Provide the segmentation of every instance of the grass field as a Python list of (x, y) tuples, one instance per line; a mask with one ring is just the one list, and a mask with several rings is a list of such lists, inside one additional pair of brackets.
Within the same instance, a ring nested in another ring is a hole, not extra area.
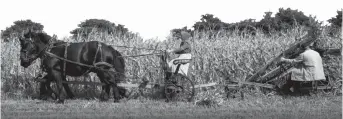
[(194, 102), (190, 103), (179, 102), (167, 103), (162, 100), (150, 100), (142, 98), (133, 100), (123, 101), (120, 103), (112, 103), (112, 101), (104, 102), (100, 102), (97, 100), (67, 100), (65, 104), (55, 104), (50, 101), (30, 100), (1, 100), (1, 119), (40, 119), (51, 118), (55, 119), (70, 118), (88, 119), (103, 118), (109, 118), (132, 119), (140, 118), (149, 119), (161, 118), (188, 119), (231, 119), (242, 119), (246, 118), (261, 119), (268, 119), (272, 118), (285, 119), (338, 119), (342, 118), (342, 96), (316, 96), (290, 97), (283, 97), (276, 95), (271, 96), (255, 97), (250, 97), (243, 99), (238, 98), (226, 100), (219, 105), (208, 107), (198, 105)]

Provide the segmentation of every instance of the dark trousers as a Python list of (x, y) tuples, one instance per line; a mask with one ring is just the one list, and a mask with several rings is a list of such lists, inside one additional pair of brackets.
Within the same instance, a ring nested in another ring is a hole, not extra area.
[[(281, 91), (280, 89), (281, 93), (288, 95), (298, 95), (302, 93), (301, 90), (300, 91), (302, 81), (292, 81), (291, 78), (291, 74), (288, 74), (286, 75), (279, 80), (282, 80), (278, 82), (280, 82), (279, 86), (280, 85), (279, 89), (280, 87)], [(293, 87), (293, 90), (290, 89)]]
[[(300, 89), (301, 85), (301, 82), (299, 81), (293, 81), (289, 79), (287, 79), (286, 84), (284, 84), (281, 88), (282, 92), (286, 94), (299, 94), (301, 93)], [(293, 91), (291, 91), (291, 89), (293, 86)]]
[[(310, 95), (310, 92), (316, 93), (317, 91), (317, 89), (318, 81), (312, 81), (309, 83), (305, 83), (302, 81), (293, 81), (291, 79), (287, 80), (286, 86), (285, 84), (282, 90), (287, 94), (299, 96), (297, 95)], [(309, 87), (305, 89), (300, 89), (303, 87)], [(289, 90), (293, 87), (293, 91)], [(312, 88), (309, 88), (310, 87)]]

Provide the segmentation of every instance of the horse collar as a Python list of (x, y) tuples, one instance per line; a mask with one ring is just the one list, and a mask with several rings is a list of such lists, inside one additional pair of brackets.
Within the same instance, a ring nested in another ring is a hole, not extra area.
[(50, 52), (50, 51), (52, 48), (53, 47), (53, 43), (51, 43), (51, 39), (50, 41), (49, 39), (50, 43), (49, 41), (48, 44), (44, 45), (45, 47), (40, 51), (39, 51), (37, 55), (34, 59), (41, 58), (42, 61), (46, 56), (46, 52)]

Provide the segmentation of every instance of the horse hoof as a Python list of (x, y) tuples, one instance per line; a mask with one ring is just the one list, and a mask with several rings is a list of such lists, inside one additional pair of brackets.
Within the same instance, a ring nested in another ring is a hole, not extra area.
[(46, 96), (41, 96), (37, 99), (42, 100), (48, 100), (48, 97)]
[(76, 97), (72, 94), (68, 94), (67, 97), (69, 99), (74, 99)]
[(64, 104), (64, 100), (59, 99), (59, 101), (58, 99), (56, 103), (59, 104)]
[(109, 100), (107, 99), (100, 98), (101, 103), (102, 102), (105, 102)]
[(109, 96), (106, 94), (101, 94), (100, 97), (100, 101), (108, 101), (109, 100)]
[(70, 96), (70, 97), (67, 98), (69, 99), (75, 99), (75, 97), (74, 96)]
[(53, 93), (49, 96), (54, 100), (57, 100), (57, 94)]

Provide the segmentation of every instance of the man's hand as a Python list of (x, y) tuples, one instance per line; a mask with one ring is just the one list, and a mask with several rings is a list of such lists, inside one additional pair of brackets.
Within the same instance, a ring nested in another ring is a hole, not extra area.
[(280, 62), (285, 62), (286, 59), (283, 57), (281, 57), (280, 60)]

